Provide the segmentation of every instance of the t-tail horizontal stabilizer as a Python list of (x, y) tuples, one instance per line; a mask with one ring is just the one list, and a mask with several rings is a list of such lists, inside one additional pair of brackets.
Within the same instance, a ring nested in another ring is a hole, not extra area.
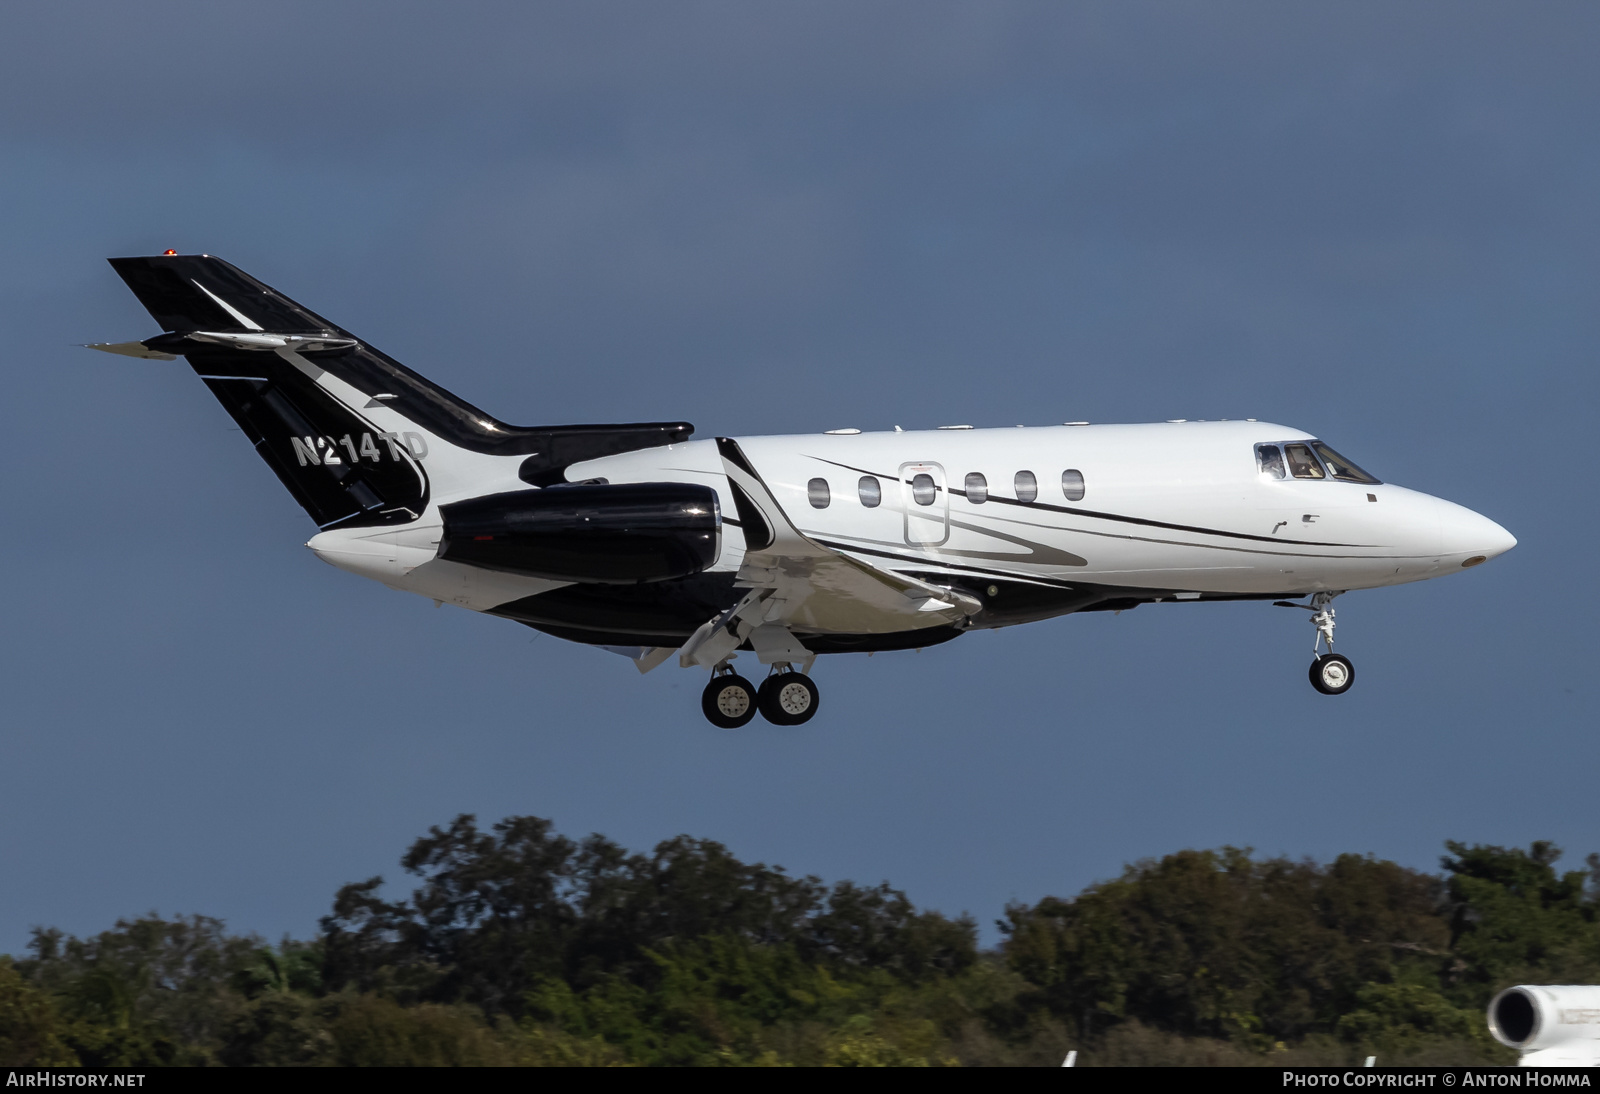
[(109, 353), (138, 358), (160, 360), (175, 360), (177, 355), (150, 348), (142, 341), (131, 342), (84, 344), (84, 348), (89, 348)]
[(149, 359), (174, 360), (179, 355), (210, 350), (218, 347), (256, 352), (288, 349), (298, 353), (317, 353), (352, 349), (360, 344), (357, 339), (326, 334), (310, 334), (255, 332), (224, 332), (194, 331), (167, 334), (136, 342), (88, 344), (84, 347), (129, 356)]

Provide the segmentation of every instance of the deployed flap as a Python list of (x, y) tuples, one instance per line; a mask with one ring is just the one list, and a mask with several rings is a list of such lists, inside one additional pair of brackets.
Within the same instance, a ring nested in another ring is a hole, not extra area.
[(742, 513), (746, 504), (757, 509), (764, 522), (765, 547), (751, 543), (736, 583), (745, 588), (774, 590), (763, 622), (781, 623), (796, 630), (830, 633), (891, 633), (952, 624), (983, 609), (971, 596), (884, 569), (820, 545), (796, 528), (735, 441), (718, 437), (717, 445)]
[(809, 663), (815, 656), (781, 624), (764, 623), (751, 630), (749, 641), (760, 662), (766, 664), (789, 662)]

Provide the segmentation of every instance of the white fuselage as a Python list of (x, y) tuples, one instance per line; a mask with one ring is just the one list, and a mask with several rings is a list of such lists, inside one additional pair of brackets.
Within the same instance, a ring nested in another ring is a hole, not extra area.
[[(1233, 421), (794, 435), (737, 439), (741, 448), (796, 528), (821, 544), (897, 572), (1089, 584), (1212, 596), (1314, 593), (1380, 587), (1453, 573), (1511, 549), (1516, 540), (1495, 522), (1461, 506), (1395, 485), (1272, 477), (1258, 469), (1256, 444), (1311, 440), (1301, 431), (1267, 423)], [(514, 460), (477, 490), (471, 476), (434, 475), (455, 489), (438, 492), (421, 522), (396, 531), (373, 529), (323, 532), (310, 545), (326, 560), (399, 588), (480, 610), (560, 586), (558, 582), (483, 571), (433, 558), (439, 537), (438, 505), (514, 482)], [(725, 521), (736, 522), (737, 506), (714, 441), (698, 440), (575, 464), (566, 471), (569, 481), (701, 483), (716, 488)], [(727, 527), (712, 572), (738, 572), (745, 543), (736, 527)], [(1071, 498), (1062, 482), (1068, 470), (1081, 475), (1081, 497)], [(967, 489), (970, 475), (982, 475), (988, 497)], [(1027, 501), (1027, 480), (1018, 474), (1031, 472), (1037, 495)]]

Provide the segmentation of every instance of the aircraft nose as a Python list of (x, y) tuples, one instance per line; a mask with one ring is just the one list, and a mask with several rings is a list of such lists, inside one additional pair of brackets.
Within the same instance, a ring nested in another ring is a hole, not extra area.
[(1441, 521), (1445, 555), (1458, 561), (1462, 568), (1475, 566), (1507, 552), (1518, 542), (1506, 529), (1490, 519), (1463, 507), (1452, 507), (1453, 511), (1445, 515)]

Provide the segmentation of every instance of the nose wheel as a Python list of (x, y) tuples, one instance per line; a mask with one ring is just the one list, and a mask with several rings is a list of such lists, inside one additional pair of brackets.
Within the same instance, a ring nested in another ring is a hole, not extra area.
[[(1309, 606), (1285, 601), (1275, 602), (1276, 606), (1301, 608), (1312, 612), (1311, 620), (1317, 632), (1313, 647), (1314, 660), (1309, 669), (1310, 682), (1317, 691), (1326, 695), (1338, 695), (1348, 691), (1353, 684), (1355, 675), (1352, 662), (1346, 657), (1333, 652), (1335, 623), (1335, 613), (1330, 604), (1338, 592), (1320, 592), (1313, 594)], [(1322, 655), (1321, 646), (1326, 640), (1328, 652)]]
[(1321, 693), (1327, 695), (1336, 695), (1344, 693), (1354, 684), (1354, 669), (1349, 659), (1341, 655), (1330, 653), (1316, 657), (1310, 668), (1309, 673), (1311, 685)]

